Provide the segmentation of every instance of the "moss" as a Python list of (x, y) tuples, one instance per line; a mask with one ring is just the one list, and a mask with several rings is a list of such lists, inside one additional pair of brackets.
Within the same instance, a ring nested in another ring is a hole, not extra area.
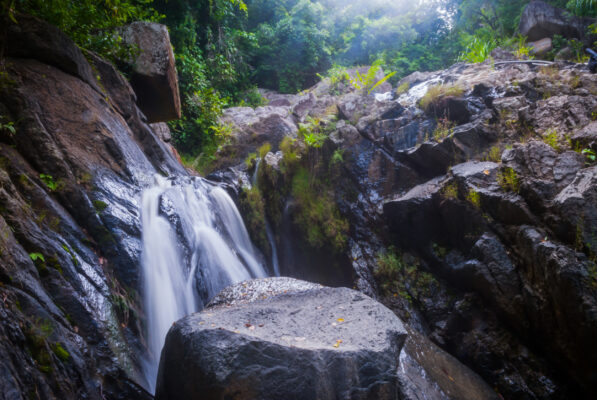
[(458, 199), (458, 196), (459, 192), (457, 182), (453, 181), (448, 184), (442, 189), (441, 193), (445, 198), (454, 199)]
[(250, 188), (243, 188), (242, 195), (240, 201), (240, 206), (243, 211), (243, 213), (248, 230), (252, 238), (260, 249), (265, 249), (269, 248), (266, 232), (265, 207), (265, 203), (260, 191), (257, 187), (252, 187)]
[(259, 147), (258, 152), (260, 158), (262, 159), (270, 152), (272, 147), (270, 143), (269, 142), (265, 142), (262, 146)]
[(481, 198), (479, 193), (473, 189), (470, 189), (466, 197), (466, 200), (470, 202), (475, 208), (480, 209), (481, 207)]
[(410, 84), (407, 82), (405, 82), (398, 87), (396, 91), (397, 95), (400, 95), (406, 93), (410, 88)]
[(47, 338), (52, 334), (53, 328), (50, 322), (37, 319), (33, 324), (29, 324), (25, 328), (23, 332), (25, 336), (27, 348), (35, 362), (38, 369), (44, 373), (48, 373), (52, 371), (52, 361), (50, 353), (48, 350)]
[(504, 191), (510, 191), (518, 193), (520, 189), (520, 184), (518, 176), (514, 169), (510, 167), (506, 167), (499, 172), (497, 178), (498, 183)]
[(77, 258), (73, 252), (67, 245), (63, 244), (62, 247), (70, 256), (71, 258), (71, 260), (75, 266), (79, 266), (79, 262)]
[(419, 260), (412, 258), (408, 261), (392, 247), (386, 252), (379, 253), (377, 257), (377, 266), (373, 272), (382, 289), (383, 293), (387, 296), (398, 296), (412, 303), (415, 300), (430, 296), (435, 289), (439, 288), (439, 284), (435, 278), (429, 273), (421, 269)]
[(54, 353), (59, 359), (63, 361), (67, 361), (70, 357), (70, 354), (64, 348), (61, 343), (53, 343), (51, 347)]
[(103, 201), (99, 200), (94, 200), (93, 203), (96, 212), (100, 213), (104, 211), (108, 206), (108, 204)]
[(307, 242), (316, 249), (329, 245), (333, 250), (338, 252), (345, 249), (349, 227), (348, 221), (342, 217), (336, 205), (329, 185), (324, 184), (304, 168), (300, 168), (292, 179), (292, 196), (296, 201), (297, 211), (294, 216), (294, 221), (305, 234)]
[(257, 157), (257, 153), (249, 153), (244, 162), (246, 166), (249, 170), (254, 168), (256, 164)]
[(56, 254), (52, 255), (54, 256), (48, 257), (47, 262), (46, 264), (52, 268), (53, 268), (59, 272), (61, 275), (63, 272), (63, 271), (59, 261)]

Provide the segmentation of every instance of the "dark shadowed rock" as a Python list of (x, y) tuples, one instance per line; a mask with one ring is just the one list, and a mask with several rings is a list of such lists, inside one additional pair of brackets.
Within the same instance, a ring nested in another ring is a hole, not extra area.
[(532, 1), (524, 10), (520, 20), (519, 29), (521, 35), (527, 36), (528, 40), (533, 41), (539, 40), (543, 38), (559, 35), (570, 38), (578, 38), (582, 37), (585, 31), (585, 24), (582, 19), (570, 16), (566, 11), (553, 6), (542, 1)]
[(4, 57), (32, 58), (58, 68), (67, 73), (76, 76), (88, 84), (97, 91), (101, 92), (93, 73), (82, 52), (71, 39), (57, 28), (44, 21), (31, 16), (19, 15), (18, 25), (8, 21), (6, 35), (3, 42), (4, 48)]
[(162, 122), (180, 118), (181, 108), (178, 86), (178, 79), (175, 64), (174, 55), (170, 41), (168, 31), (165, 25), (149, 22), (135, 22), (121, 29), (124, 42), (139, 49), (139, 53), (131, 63), (132, 68), (131, 83), (137, 95), (139, 106), (150, 122)]
[(295, 289), (290, 285), (284, 284), (281, 289), (247, 288), (249, 301), (242, 301), (242, 286), (237, 287), (241, 300), (235, 295), (224, 294), (216, 303), (233, 301), (234, 307), (223, 305), (212, 307), (176, 322), (168, 334), (160, 363), (156, 394), (156, 399), (317, 399), (399, 399), (399, 385), (396, 374), (399, 355), (407, 334), (403, 324), (390, 310), (361, 293), (345, 288), (314, 287), (300, 282), (301, 288)]

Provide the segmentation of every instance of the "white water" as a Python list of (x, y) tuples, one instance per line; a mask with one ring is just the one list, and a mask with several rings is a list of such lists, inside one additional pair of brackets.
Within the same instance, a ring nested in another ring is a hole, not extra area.
[(205, 302), (227, 286), (247, 279), (266, 276), (265, 270), (257, 258), (242, 219), (232, 200), (223, 189), (204, 180), (197, 178), (175, 185), (161, 176), (155, 176), (155, 186), (144, 191), (141, 210), (143, 247), (142, 262), (144, 277), (144, 294), (148, 345), (150, 352), (145, 363), (144, 370), (150, 391), (154, 392), (160, 354), (167, 333), (173, 322), (186, 315), (200, 310)]

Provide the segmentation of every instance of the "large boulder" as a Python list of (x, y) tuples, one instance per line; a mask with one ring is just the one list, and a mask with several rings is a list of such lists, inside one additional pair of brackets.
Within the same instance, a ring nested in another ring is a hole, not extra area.
[(137, 95), (139, 106), (151, 123), (168, 121), (180, 118), (181, 114), (181, 108), (177, 75), (174, 56), (166, 25), (149, 22), (135, 22), (126, 26), (122, 30), (122, 36), (125, 43), (134, 47), (138, 52), (130, 62), (132, 68), (131, 83)]
[(474, 373), (417, 334), (409, 332), (408, 349), (402, 350), (408, 333), (401, 321), (387, 308), (361, 293), (345, 288), (330, 288), (289, 278), (269, 278), (240, 283), (224, 290), (210, 304), (206, 310), (178, 321), (169, 332), (162, 355), (155, 399), (416, 399), (423, 391), (429, 399), (493, 399), (496, 395)]
[(583, 36), (585, 29), (586, 23), (583, 19), (577, 18), (571, 16), (563, 10), (541, 1), (532, 1), (524, 10), (520, 20), (519, 29), (521, 35), (525, 36), (531, 41), (539, 40), (548, 37), (553, 37), (555, 34), (570, 38), (579, 38)]
[[(234, 306), (217, 305), (176, 322), (168, 334), (160, 363), (156, 394), (156, 399), (316, 399), (352, 398), (357, 399), (398, 399), (398, 384), (396, 373), (400, 351), (406, 337), (406, 331), (401, 321), (387, 308), (358, 292), (349, 289), (312, 286), (298, 290), (291, 285), (283, 285), (281, 290), (266, 290), (247, 296), (252, 301), (233, 301)], [(233, 296), (233, 300), (243, 297), (242, 288), (236, 287), (239, 297)]]

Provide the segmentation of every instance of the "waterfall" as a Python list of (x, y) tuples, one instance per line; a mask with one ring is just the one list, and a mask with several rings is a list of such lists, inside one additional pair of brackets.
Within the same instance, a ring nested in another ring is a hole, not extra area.
[(206, 302), (226, 286), (248, 279), (266, 276), (265, 269), (256, 255), (240, 214), (230, 196), (220, 187), (201, 178), (184, 178), (174, 182), (160, 176), (155, 176), (155, 185), (143, 192), (141, 202), (142, 240), (143, 244), (142, 265), (144, 284), (144, 303), (147, 322), (147, 339), (149, 354), (144, 364), (144, 371), (150, 391), (154, 392), (160, 354), (167, 333), (173, 322), (186, 315), (200, 310)]

